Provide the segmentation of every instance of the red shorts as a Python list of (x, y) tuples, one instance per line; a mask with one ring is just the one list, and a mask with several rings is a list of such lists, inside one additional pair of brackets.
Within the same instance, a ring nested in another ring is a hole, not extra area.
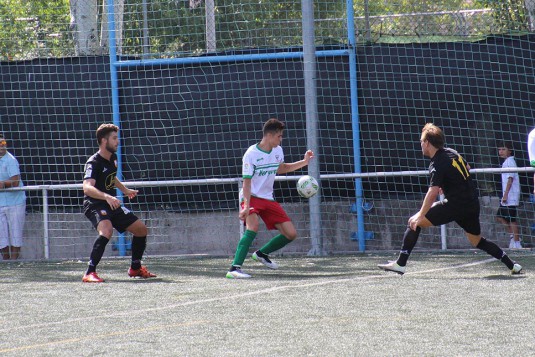
[[(251, 196), (249, 205), (250, 209), (249, 214), (254, 213), (259, 215), (266, 225), (267, 229), (270, 230), (276, 229), (275, 225), (277, 224), (286, 222), (291, 220), (278, 202), (259, 198)], [(240, 205), (243, 210), (243, 201)]]

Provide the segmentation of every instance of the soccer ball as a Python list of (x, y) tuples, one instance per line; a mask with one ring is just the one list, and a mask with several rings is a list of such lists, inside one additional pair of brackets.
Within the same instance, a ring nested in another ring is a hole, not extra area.
[(304, 198), (309, 198), (313, 196), (318, 192), (319, 186), (317, 181), (314, 177), (307, 175), (305, 175), (300, 178), (297, 183), (297, 190), (300, 196)]

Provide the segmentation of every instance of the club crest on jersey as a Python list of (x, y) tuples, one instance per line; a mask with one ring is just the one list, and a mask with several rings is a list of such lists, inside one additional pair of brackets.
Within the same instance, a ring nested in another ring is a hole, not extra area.
[(107, 215), (107, 211), (105, 210), (101, 210), (100, 213), (102, 216), (106, 216)]
[(115, 181), (116, 173), (111, 173), (113, 174), (108, 175), (105, 180), (105, 186), (107, 190), (110, 190), (114, 188), (115, 186)]

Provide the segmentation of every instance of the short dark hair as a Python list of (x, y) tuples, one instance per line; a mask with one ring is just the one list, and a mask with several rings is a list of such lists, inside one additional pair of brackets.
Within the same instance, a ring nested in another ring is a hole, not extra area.
[(513, 155), (514, 157), (514, 149), (513, 145), (511, 141), (501, 140), (498, 144), (499, 149), (501, 147), (506, 148), (510, 150), (512, 156)]
[(513, 150), (513, 147), (512, 142), (503, 140), (498, 143), (498, 147), (504, 147), (508, 149)]
[(422, 130), (422, 134), (421, 139), (426, 140), (433, 146), (438, 149), (442, 149), (445, 144), (445, 137), (442, 130), (437, 126), (432, 123), (427, 123)]
[(284, 130), (285, 126), (285, 124), (281, 121), (275, 118), (270, 118), (270, 119), (266, 121), (263, 127), (263, 133), (264, 135), (268, 133), (275, 133)]
[(100, 146), (100, 144), (103, 138), (108, 138), (111, 133), (114, 132), (118, 132), (119, 130), (118, 126), (117, 126), (113, 124), (104, 124), (100, 125), (96, 132), (97, 141)]

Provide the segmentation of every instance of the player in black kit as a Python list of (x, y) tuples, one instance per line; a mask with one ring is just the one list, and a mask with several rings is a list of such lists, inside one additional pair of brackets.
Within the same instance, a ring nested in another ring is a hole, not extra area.
[(99, 151), (89, 158), (86, 164), (83, 185), (84, 195), (84, 213), (96, 229), (99, 235), (94, 244), (90, 257), (88, 269), (82, 280), (84, 282), (99, 283), (105, 281), (96, 274), (96, 268), (102, 257), (106, 246), (112, 236), (114, 228), (121, 233), (127, 231), (133, 234), (132, 243), (132, 256), (131, 265), (128, 271), (130, 277), (150, 278), (156, 276), (148, 271), (141, 263), (142, 256), (145, 250), (148, 231), (146, 225), (124, 206), (119, 199), (114, 196), (116, 187), (127, 197), (131, 200), (137, 196), (138, 191), (126, 188), (116, 176), (117, 172), (117, 159), (116, 152), (119, 144), (118, 127), (112, 124), (102, 124), (97, 130), (96, 134), (99, 147)]
[[(423, 128), (420, 141), (423, 155), (431, 158), (431, 163), (429, 167), (430, 179), (430, 186), (419, 211), (408, 220), (408, 227), (403, 238), (402, 248), (397, 260), (377, 266), (384, 270), (404, 274), (409, 256), (417, 241), (422, 228), (442, 225), (454, 221), (465, 231), (468, 239), (473, 246), (486, 252), (506, 265), (512, 274), (520, 274), (522, 266), (512, 261), (502, 249), (492, 242), (481, 237), (480, 218), (479, 220), (480, 208), (478, 194), (469, 172), (470, 167), (462, 157), (454, 149), (444, 148), (445, 138), (441, 129), (433, 124), (428, 122)], [(441, 189), (445, 197), (443, 201), (436, 201)]]

